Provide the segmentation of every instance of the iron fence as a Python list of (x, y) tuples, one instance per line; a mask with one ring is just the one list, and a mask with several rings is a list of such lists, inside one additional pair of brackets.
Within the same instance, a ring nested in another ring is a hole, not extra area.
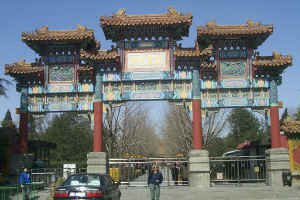
[[(142, 159), (131, 158), (127, 159), (109, 159), (109, 173), (113, 179), (113, 180), (118, 181), (123, 185), (132, 186), (147, 186), (148, 178), (151, 169), (154, 164), (158, 165), (163, 176), (163, 182), (160, 186), (167, 186), (174, 185), (183, 186), (189, 184), (188, 179), (188, 163), (187, 159), (183, 158), (150, 158)], [(70, 174), (84, 173), (88, 172), (86, 168), (41, 168), (39, 169), (32, 169), (30, 170), (32, 182), (43, 182), (46, 188), (57, 182), (59, 178), (63, 177), (66, 179)]]
[(86, 173), (86, 168), (40, 168), (38, 169), (32, 169), (30, 170), (31, 178), (32, 182), (43, 182), (46, 187), (50, 186), (50, 185), (55, 183), (58, 179), (63, 177), (65, 179), (70, 175), (78, 173)]
[(188, 161), (184, 158), (148, 158), (142, 159), (130, 158), (128, 159), (109, 159), (109, 164), (110, 174), (114, 181), (119, 181), (121, 185), (134, 186), (147, 186), (148, 178), (151, 171), (152, 165), (158, 165), (159, 169), (163, 176), (163, 182), (160, 186), (181, 185), (188, 185)]
[(210, 181), (212, 185), (217, 184), (229, 184), (252, 183), (266, 183), (266, 160), (264, 156), (241, 156), (237, 157), (210, 157), (209, 161), (210, 167)]
[(21, 185), (4, 186), (0, 186), (0, 199), (3, 200), (23, 200), (27, 199), (34, 200), (38, 200), (39, 198), (39, 191), (41, 191), (44, 187), (44, 183), (40, 182), (33, 182), (33, 183), (22, 185), (22, 188)]

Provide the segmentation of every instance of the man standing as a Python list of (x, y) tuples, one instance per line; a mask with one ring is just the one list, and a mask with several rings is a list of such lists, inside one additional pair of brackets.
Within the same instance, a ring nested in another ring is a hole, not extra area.
[(152, 167), (152, 171), (149, 175), (148, 179), (148, 183), (150, 190), (151, 200), (159, 200), (160, 196), (160, 184), (162, 183), (163, 179), (162, 173), (159, 171), (159, 167), (157, 165), (153, 165)]
[(20, 180), (19, 180), (22, 190), (22, 192), (24, 199), (29, 199), (30, 189), (30, 185), (27, 185), (31, 183), (31, 181), (29, 173), (27, 172), (27, 168), (24, 168), (23, 171), (20, 176)]

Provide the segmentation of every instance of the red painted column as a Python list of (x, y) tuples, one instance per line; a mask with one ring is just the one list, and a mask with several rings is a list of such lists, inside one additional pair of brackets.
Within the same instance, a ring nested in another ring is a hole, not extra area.
[(27, 128), (28, 114), (25, 112), (21, 112), (20, 114), (19, 127), (20, 139), (19, 143), (20, 147), (20, 152), (22, 153), (26, 153), (28, 150), (28, 126)]
[(202, 130), (202, 125), (201, 108), (201, 100), (199, 99), (193, 99), (192, 101), (193, 119), (192, 130), (193, 128), (193, 149), (199, 149), (199, 150), (203, 149), (203, 145)]
[(280, 136), (280, 124), (279, 117), (278, 106), (272, 106), (270, 107), (270, 111), (271, 129), (271, 140), (272, 148), (277, 148), (281, 147)]
[(94, 129), (93, 146), (93, 152), (101, 152), (103, 151), (102, 146), (103, 142), (102, 129), (103, 111), (103, 102), (99, 102), (101, 101), (97, 102), (94, 102)]

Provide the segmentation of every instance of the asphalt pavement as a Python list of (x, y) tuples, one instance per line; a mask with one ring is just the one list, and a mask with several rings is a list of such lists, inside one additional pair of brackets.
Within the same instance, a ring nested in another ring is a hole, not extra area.
[[(300, 187), (296, 187), (274, 188), (266, 186), (228, 186), (204, 188), (193, 188), (186, 186), (170, 186), (172, 187), (161, 188), (161, 200), (183, 200), (200, 200), (198, 199), (213, 200), (300, 200)], [(145, 200), (150, 199), (150, 194), (148, 188), (127, 188), (122, 188), (122, 200)]]
[[(300, 200), (300, 186), (286, 187), (281, 187), (277, 188), (263, 185), (248, 185), (234, 186), (231, 185), (227, 186), (219, 186), (207, 188), (194, 188), (187, 186), (177, 186), (161, 187), (161, 196), (160, 200), (197, 200), (201, 199), (210, 200)], [(121, 186), (122, 195), (121, 200), (150, 200), (150, 193), (148, 187), (127, 187)], [(49, 191), (45, 190), (45, 191), (40, 192), (39, 200), (48, 200), (49, 196)]]

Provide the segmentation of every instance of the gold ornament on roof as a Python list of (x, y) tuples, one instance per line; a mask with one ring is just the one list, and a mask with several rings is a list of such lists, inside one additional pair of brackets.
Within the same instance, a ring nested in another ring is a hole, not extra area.
[(114, 14), (117, 16), (125, 16), (126, 14), (126, 10), (127, 9), (123, 8), (119, 10)]
[(195, 41), (195, 49), (198, 50), (200, 49), (199, 46), (197, 39)]
[(213, 28), (216, 27), (216, 19), (213, 20), (208, 22), (206, 26), (209, 28)]
[(249, 20), (246, 21), (247, 25), (250, 27), (254, 27), (255, 25), (254, 21), (249, 19)]
[(97, 41), (96, 44), (96, 50), (99, 50), (101, 46), (100, 43), (100, 41)]
[(47, 33), (48, 31), (48, 25), (46, 25), (41, 28), (42, 29), (37, 29), (36, 32), (39, 33)]
[(25, 63), (25, 59), (22, 59), (15, 64), (19, 65), (24, 65)]
[(292, 120), (290, 116), (289, 116), (287, 116), (284, 120), (285, 123), (293, 121)]
[(278, 52), (274, 51), (273, 50), (272, 54), (275, 59), (276, 59), (280, 58), (280, 54)]
[(79, 24), (77, 26), (77, 30), (80, 31), (84, 32), (88, 29), (86, 27)]
[(176, 12), (178, 11), (174, 8), (170, 6), (168, 8), (168, 15), (172, 15), (175, 16), (173, 15), (178, 16), (182, 16), (182, 13), (180, 12)]

